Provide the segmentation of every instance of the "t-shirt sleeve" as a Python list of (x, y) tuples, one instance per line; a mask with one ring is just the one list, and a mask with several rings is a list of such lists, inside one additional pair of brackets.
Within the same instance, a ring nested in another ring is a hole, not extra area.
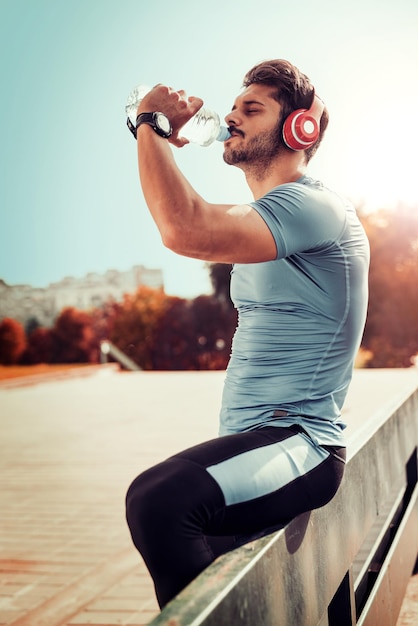
[(345, 208), (340, 199), (329, 191), (323, 188), (312, 188), (299, 183), (289, 183), (276, 188), (258, 200), (249, 204), (261, 215), (274, 237), (277, 249), (277, 258), (283, 258), (297, 253), (324, 249), (339, 238), (345, 223)]

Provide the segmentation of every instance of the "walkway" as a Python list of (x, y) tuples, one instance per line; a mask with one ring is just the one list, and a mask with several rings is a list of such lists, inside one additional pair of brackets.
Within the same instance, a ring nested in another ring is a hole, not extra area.
[[(19, 626), (146, 625), (158, 611), (150, 578), (140, 558), (133, 548), (124, 518), (124, 496), (131, 479), (139, 472), (178, 450), (216, 435), (218, 411), (224, 374), (219, 372), (139, 373), (115, 373), (111, 367), (101, 367), (84, 377), (46, 378), (28, 386), (21, 382), (0, 383), (0, 625)], [(369, 415), (375, 402), (395, 401), (399, 393), (417, 383), (418, 370), (374, 371), (357, 371), (345, 411), (350, 430), (357, 428)], [(417, 587), (416, 578), (406, 609), (397, 626), (406, 626), (418, 623)]]

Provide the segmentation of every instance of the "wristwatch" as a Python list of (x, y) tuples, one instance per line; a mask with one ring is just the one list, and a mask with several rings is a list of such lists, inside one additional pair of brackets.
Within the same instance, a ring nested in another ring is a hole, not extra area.
[(136, 123), (135, 128), (128, 118), (128, 126), (136, 139), (137, 134), (137, 130), (140, 125), (144, 123), (150, 125), (157, 134), (163, 138), (167, 138), (171, 136), (172, 132), (172, 128), (169, 120), (166, 115), (162, 113), (157, 111), (158, 112), (144, 112), (139, 114), (136, 119)]

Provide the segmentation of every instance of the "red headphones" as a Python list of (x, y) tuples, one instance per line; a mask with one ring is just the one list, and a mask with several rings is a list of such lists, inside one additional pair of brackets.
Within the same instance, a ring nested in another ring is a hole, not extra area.
[(285, 120), (283, 128), (283, 138), (286, 145), (291, 149), (295, 151), (305, 150), (313, 145), (318, 139), (320, 127), (320, 119), (325, 107), (323, 101), (315, 94), (311, 109), (299, 109), (291, 113)]

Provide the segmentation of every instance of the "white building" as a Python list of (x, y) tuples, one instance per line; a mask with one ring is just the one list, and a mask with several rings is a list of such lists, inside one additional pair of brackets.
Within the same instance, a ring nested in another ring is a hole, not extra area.
[(29, 285), (9, 285), (0, 279), (0, 320), (5, 317), (10, 317), (24, 324), (31, 318), (36, 318), (40, 325), (48, 327), (53, 325), (55, 319), (64, 307), (70, 306), (83, 310), (87, 310), (101, 306), (110, 300), (120, 301), (125, 293), (134, 293), (138, 287), (143, 285), (155, 288), (163, 288), (163, 278), (162, 271), (158, 269), (150, 269), (138, 264), (127, 271), (108, 270), (105, 274), (90, 273), (81, 278), (67, 277), (44, 288), (35, 288)]

